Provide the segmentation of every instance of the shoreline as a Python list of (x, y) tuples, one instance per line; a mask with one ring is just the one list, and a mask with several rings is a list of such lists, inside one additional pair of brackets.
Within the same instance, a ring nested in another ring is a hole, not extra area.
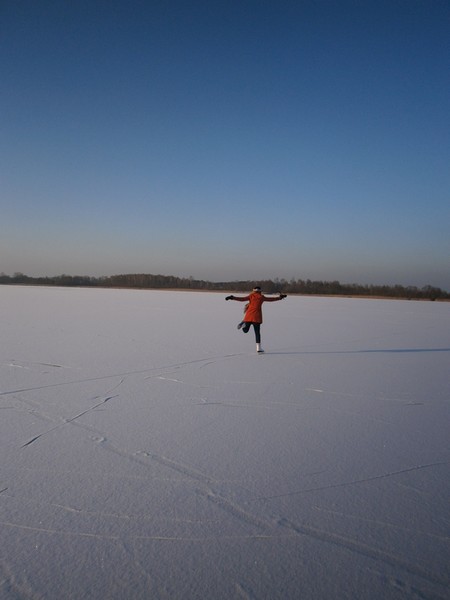
[[(19, 287), (67, 289), (89, 289), (143, 291), (172, 292), (181, 292), (227, 294), (233, 292), (237, 294), (245, 294), (251, 291), (238, 291), (231, 289), (225, 290), (221, 290), (194, 288), (163, 288), (117, 286), (108, 286), (94, 285), (90, 286), (76, 285), (47, 285), (40, 283), (30, 283), (26, 284), (22, 283), (0, 283), (0, 287)], [(355, 299), (376, 300), (384, 300), (428, 302), (436, 302), (441, 303), (450, 302), (450, 298), (426, 298), (412, 297), (354, 294), (309, 294), (294, 292), (286, 292), (288, 297), (302, 297)], [(278, 294), (276, 292), (262, 292), (269, 296)]]

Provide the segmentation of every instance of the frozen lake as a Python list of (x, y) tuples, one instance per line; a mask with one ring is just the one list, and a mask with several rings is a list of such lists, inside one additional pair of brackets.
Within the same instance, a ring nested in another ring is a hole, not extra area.
[(229, 599), (374, 600), (450, 598), (450, 303), (303, 297), (290, 297), (279, 303), (265, 304), (262, 339), (265, 355), (256, 355), (253, 334), (236, 330), (244, 305), (224, 301), (225, 294), (154, 291), (17, 287), (0, 286), (0, 599), (66, 600)]

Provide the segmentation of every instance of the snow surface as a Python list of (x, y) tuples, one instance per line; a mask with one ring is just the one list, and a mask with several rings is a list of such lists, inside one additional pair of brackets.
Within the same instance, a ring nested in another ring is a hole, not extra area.
[(295, 297), (264, 306), (263, 344), (267, 354), (257, 355), (252, 331), (245, 335), (235, 328), (242, 315), (242, 304), (224, 301), (224, 294), (154, 291), (15, 287), (1, 286), (0, 291), (0, 599), (8, 599), (340, 599), (450, 599), (450, 402), (450, 303)]

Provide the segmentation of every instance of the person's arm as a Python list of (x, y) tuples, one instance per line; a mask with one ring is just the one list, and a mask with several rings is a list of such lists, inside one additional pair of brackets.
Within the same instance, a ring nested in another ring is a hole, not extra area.
[(249, 300), (249, 296), (241, 297), (237, 297), (233, 295), (232, 295), (225, 297), (225, 300), (233, 300), (242, 302), (247, 301)]
[(277, 297), (272, 297), (262, 296), (264, 297), (264, 301), (273, 302), (281, 300), (286, 298), (287, 297), (286, 294), (282, 294), (281, 292), (278, 292), (279, 296)]

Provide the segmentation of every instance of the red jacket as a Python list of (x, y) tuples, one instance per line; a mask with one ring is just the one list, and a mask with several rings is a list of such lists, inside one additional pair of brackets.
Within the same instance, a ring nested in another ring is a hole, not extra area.
[(244, 321), (246, 322), (263, 323), (262, 310), (262, 304), (265, 302), (271, 302), (278, 301), (282, 299), (281, 297), (268, 297), (264, 296), (261, 292), (251, 292), (248, 296), (242, 297), (233, 297), (233, 300), (244, 302), (250, 302), (244, 316)]

